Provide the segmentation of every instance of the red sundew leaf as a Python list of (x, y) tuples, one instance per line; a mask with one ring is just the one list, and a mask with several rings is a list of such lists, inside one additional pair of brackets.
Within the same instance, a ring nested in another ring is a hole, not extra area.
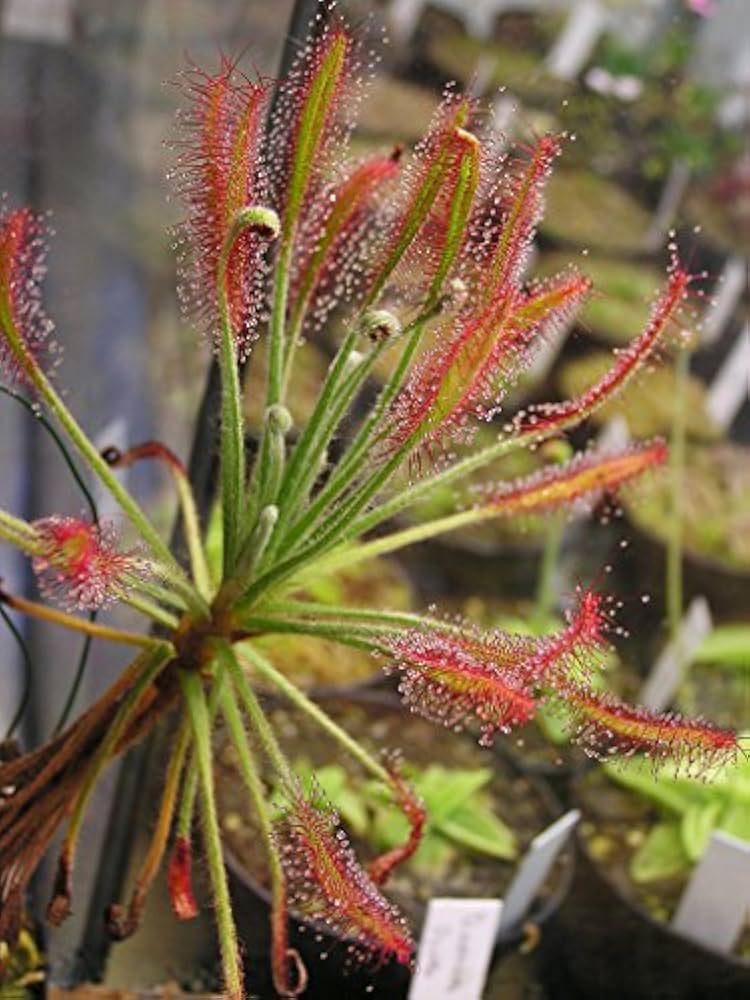
[(129, 576), (142, 576), (148, 565), (133, 552), (121, 552), (116, 549), (116, 532), (111, 524), (98, 525), (76, 518), (54, 515), (33, 522), (42, 551), (31, 560), (41, 591), (50, 599), (56, 599), (69, 609), (96, 610), (118, 599), (122, 592), (128, 589), (127, 580)]
[(383, 248), (372, 264), (366, 299), (368, 305), (375, 301), (401, 264), (416, 266), (419, 290), (434, 298), (465, 241), (466, 224), (478, 182), (481, 151), (478, 139), (467, 130), (473, 106), (467, 97), (452, 95), (443, 101), (426, 136), (415, 150), (414, 158), (405, 171), (400, 196), (396, 200), (390, 232), (383, 242)]
[[(239, 76), (233, 64), (224, 59), (218, 72), (212, 76), (196, 68), (185, 74), (183, 91), (190, 105), (178, 118), (185, 138), (173, 144), (181, 150), (173, 176), (178, 191), (188, 210), (188, 217), (178, 230), (180, 281), (179, 292), (183, 307), (214, 343), (219, 336), (218, 270), (221, 253), (239, 210), (268, 202), (268, 191), (261, 158), (261, 139), (269, 92), (269, 84), (251, 82)], [(245, 355), (252, 341), (259, 313), (264, 272), (263, 255), (267, 234), (251, 226), (239, 232), (232, 246), (227, 263), (225, 288), (234, 338), (241, 357)]]
[(438, 191), (422, 230), (421, 238), (411, 244), (404, 257), (407, 268), (412, 260), (419, 269), (423, 281), (431, 280), (426, 292), (427, 303), (435, 302), (466, 240), (467, 224), (480, 179), (481, 151), (479, 140), (470, 132), (462, 128), (456, 128), (450, 143), (450, 167), (445, 179)]
[(0, 205), (0, 370), (13, 379), (22, 382), (28, 381), (17, 353), (22, 350), (31, 365), (48, 364), (55, 345), (48, 341), (54, 324), (45, 316), (41, 301), (41, 282), (46, 272), (44, 261), (46, 254), (45, 230), (41, 221), (28, 207), (6, 212)]
[(397, 755), (388, 755), (384, 761), (391, 779), (391, 788), (409, 824), (409, 833), (406, 841), (372, 860), (367, 867), (367, 873), (376, 885), (383, 885), (398, 866), (404, 863), (415, 854), (421, 843), (427, 816), (425, 805), (401, 773), (400, 760)]
[(617, 756), (626, 758), (640, 752), (655, 764), (668, 759), (691, 770), (701, 771), (732, 762), (739, 750), (737, 732), (716, 727), (700, 718), (689, 719), (672, 712), (658, 713), (645, 708), (628, 705), (607, 692), (594, 691), (584, 685), (560, 683), (557, 687), (556, 703), (564, 714), (568, 715), (576, 729), (573, 739), (591, 756), (603, 760)]
[(322, 923), (338, 936), (351, 941), (364, 957), (374, 956), (383, 961), (393, 958), (402, 964), (411, 965), (414, 947), (403, 919), (396, 908), (382, 896), (373, 882), (359, 864), (334, 812), (324, 812), (311, 803), (299, 788), (289, 790), (286, 812), (275, 822), (275, 834), (287, 882), (290, 904), (306, 918)]
[(584, 302), (591, 292), (593, 285), (592, 280), (575, 269), (571, 268), (565, 272), (538, 283), (524, 293), (514, 316), (514, 322), (521, 329), (534, 332), (537, 341), (550, 337), (558, 330), (571, 323)]
[(271, 916), (271, 966), (274, 986), (280, 997), (291, 998), (298, 997), (305, 992), (308, 982), (308, 974), (306, 968), (298, 951), (289, 947), (289, 907), (285, 882), (274, 894)]
[(514, 635), (497, 630), (490, 633), (471, 632), (461, 635), (445, 632), (437, 622), (434, 630), (410, 630), (395, 637), (389, 644), (395, 667), (400, 673), (399, 693), (411, 710), (430, 720), (449, 728), (460, 729), (474, 721), (480, 724), (482, 745), (491, 745), (497, 731), (507, 732), (530, 719), (536, 709), (536, 701), (526, 677), (516, 668), (530, 659), (539, 642), (531, 637)]
[(488, 418), (521, 369), (530, 363), (535, 346), (576, 311), (590, 290), (590, 280), (572, 272), (530, 293), (501, 289), (493, 302), (465, 320), (454, 333), (437, 339), (437, 345), (422, 358), (394, 403), (387, 421), (389, 432), (385, 437), (385, 450), (390, 452), (412, 438), (415, 444), (434, 442), (467, 429), (467, 416)]
[(319, 326), (345, 290), (352, 293), (358, 263), (364, 258), (371, 237), (368, 231), (373, 229), (373, 213), (377, 200), (399, 171), (400, 149), (396, 148), (390, 156), (374, 156), (355, 166), (344, 180), (321, 193), (305, 222), (305, 231), (300, 233), (300, 250), (302, 258), (295, 281), (290, 328), (297, 329), (306, 310)]
[(642, 333), (625, 348), (615, 351), (616, 359), (612, 367), (582, 395), (572, 400), (541, 404), (531, 407), (516, 418), (512, 426), (513, 432), (520, 433), (532, 431), (548, 432), (561, 431), (581, 421), (605, 402), (611, 399), (657, 352), (666, 329), (686, 295), (691, 279), (690, 275), (680, 267), (674, 267), (669, 276), (667, 284), (656, 301), (650, 322)]
[(561, 153), (561, 137), (550, 134), (542, 137), (532, 148), (530, 158), (525, 163), (519, 159), (509, 167), (510, 181), (509, 188), (496, 193), (490, 207), (484, 206), (480, 218), (472, 227), (472, 248), (480, 269), (481, 287), (490, 290), (499, 286), (519, 281), (522, 276), (535, 234), (544, 209), (544, 190), (555, 160)]
[(466, 418), (490, 391), (491, 382), (501, 367), (507, 370), (518, 355), (519, 346), (525, 339), (521, 331), (512, 325), (512, 316), (518, 297), (516, 293), (510, 292), (501, 296), (482, 312), (465, 320), (452, 335), (437, 336), (437, 346), (428, 351), (416, 366), (404, 388), (394, 402), (386, 421), (385, 450), (390, 453), (409, 440), (415, 445), (440, 439), (450, 432), (456, 432), (465, 426)]
[(193, 891), (192, 882), (192, 846), (190, 840), (183, 836), (178, 836), (175, 842), (167, 873), (167, 883), (171, 906), (176, 917), (181, 920), (189, 920), (198, 916), (199, 910)]
[(483, 489), (477, 510), (478, 516), (484, 512), (487, 517), (535, 514), (569, 504), (582, 513), (590, 512), (605, 494), (614, 492), (627, 482), (666, 461), (668, 452), (664, 440), (658, 439), (650, 442), (636, 444), (618, 452), (608, 453), (591, 452), (580, 454), (564, 464), (549, 466), (524, 478)]
[(282, 224), (282, 242), (287, 243), (293, 236), (309, 197), (318, 194), (320, 177), (324, 177), (332, 149), (340, 153), (353, 123), (352, 111), (360, 63), (360, 44), (339, 19), (333, 18), (301, 52), (286, 79), (281, 82), (277, 93), (269, 143), (268, 159), (274, 199)]
[(517, 671), (527, 685), (537, 688), (554, 683), (556, 679), (585, 676), (591, 672), (609, 646), (605, 636), (610, 621), (604, 608), (605, 599), (594, 590), (577, 588), (577, 602), (574, 609), (566, 612), (566, 626), (559, 631), (539, 639), (531, 655), (517, 665)]

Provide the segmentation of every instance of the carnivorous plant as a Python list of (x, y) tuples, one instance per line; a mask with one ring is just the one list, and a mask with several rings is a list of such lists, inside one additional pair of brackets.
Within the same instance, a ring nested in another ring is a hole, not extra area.
[[(307, 580), (472, 522), (572, 505), (587, 509), (623, 483), (664, 461), (666, 446), (657, 440), (615, 453), (586, 452), (520, 482), (490, 484), (453, 515), (398, 530), (393, 516), (514, 449), (531, 448), (576, 426), (656, 357), (674, 327), (693, 279), (675, 258), (644, 330), (614, 356), (609, 370), (577, 398), (534, 406), (499, 424), (496, 442), (472, 450), (473, 430), (497, 414), (505, 393), (555, 328), (569, 321), (590, 292), (590, 281), (574, 267), (537, 285), (524, 280), (525, 263), (543, 208), (544, 187), (566, 137), (547, 134), (505, 156), (474, 99), (448, 89), (422, 142), (409, 154), (399, 149), (352, 161), (346, 147), (374, 56), (325, 3), (309, 39), (284, 80), (249, 79), (225, 58), (215, 72), (186, 69), (172, 176), (186, 213), (178, 234), (180, 299), (218, 358), (222, 389), (218, 487), (222, 530), (221, 570), (215, 575), (206, 557), (206, 536), (183, 464), (164, 444), (151, 442), (100, 452), (58, 388), (51, 328), (41, 300), (47, 242), (44, 221), (28, 207), (4, 207), (0, 216), (0, 361), (6, 379), (52, 423), (88, 473), (107, 489), (140, 542), (125, 550), (115, 525), (55, 512), (33, 522), (0, 510), (0, 539), (29, 555), (44, 601), (2, 591), (4, 606), (55, 626), (133, 648), (134, 658), (111, 688), (60, 733), (21, 754), (6, 744), (0, 768), (0, 942), (16, 939), (27, 884), (57, 831), (65, 827), (48, 918), (56, 925), (71, 911), (79, 836), (93, 788), (107, 765), (172, 712), (176, 722), (153, 836), (129, 902), (110, 906), (107, 926), (118, 939), (136, 930), (150, 884), (167, 854), (168, 880), (176, 917), (189, 920), (197, 910), (191, 887), (194, 813), (199, 817), (227, 995), (243, 996), (242, 966), (222, 855), (212, 762), (212, 730), (221, 721), (233, 742), (265, 842), (272, 889), (273, 973), (280, 995), (298, 996), (308, 975), (287, 938), (290, 908), (346, 937), (363, 956), (412, 963), (414, 950), (408, 928), (380, 890), (390, 871), (417, 849), (425, 809), (391, 756), (373, 759), (260, 653), (251, 639), (279, 632), (323, 637), (374, 652), (397, 677), (409, 708), (449, 727), (477, 726), (482, 744), (530, 718), (542, 701), (553, 700), (577, 722), (577, 737), (593, 755), (647, 751), (654, 757), (722, 761), (736, 752), (736, 736), (703, 723), (631, 709), (585, 683), (608, 641), (612, 603), (593, 589), (580, 589), (560, 631), (540, 638), (479, 629), (431, 616), (317, 604), (301, 597)], [(261, 681), (314, 718), (371, 777), (386, 784), (410, 823), (406, 840), (363, 869), (332, 814), (299, 783), (257, 696)], [(112, 467), (148, 459), (166, 463), (179, 499), (189, 559), (183, 566)], [(341, 333), (310, 422), (294, 428), (285, 401), (298, 343), (327, 326)], [(267, 339), (269, 358), (264, 421), (254, 460), (247, 458), (240, 375), (258, 336)], [(124, 631), (80, 615), (119, 600), (142, 614), (143, 631)], [(286, 804), (273, 809), (257, 763), (262, 755), (275, 771)], [(391, 358), (390, 376), (374, 402), (364, 393), (373, 364)], [(406, 468), (409, 482), (395, 491), (394, 476)], [(234, 654), (242, 640), (244, 664)]]

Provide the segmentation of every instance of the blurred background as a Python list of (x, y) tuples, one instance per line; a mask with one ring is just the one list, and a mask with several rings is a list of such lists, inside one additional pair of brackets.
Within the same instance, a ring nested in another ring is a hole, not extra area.
[[(353, 22), (390, 36), (354, 141), (355, 153), (415, 142), (425, 129), (445, 82), (452, 79), (486, 100), (486, 118), (511, 142), (523, 142), (551, 128), (572, 133), (553, 183), (530, 271), (544, 276), (572, 259), (593, 277), (599, 291), (578, 324), (549, 346), (520, 391), (524, 401), (576, 392), (607, 364), (609, 351), (640, 331), (662, 277), (673, 232), (693, 271), (707, 270), (707, 298), (694, 305), (703, 322), (686, 386), (688, 455), (684, 541), (689, 568), (685, 600), (711, 590), (711, 611), (717, 619), (747, 616), (750, 573), (750, 436), (747, 254), (750, 248), (750, 4), (739, 0), (353, 0), (340, 4)], [(104, 447), (159, 437), (187, 460), (209, 361), (206, 349), (178, 314), (171, 226), (181, 217), (166, 180), (178, 90), (173, 84), (186, 57), (210, 69), (224, 52), (249, 73), (278, 74), (283, 51), (292, 52), (302, 35), (288, 36), (294, 6), (301, 25), (315, 5), (284, 0), (0, 0), (0, 188), (14, 207), (25, 202), (52, 216), (46, 303), (65, 351), (58, 379), (87, 430)], [(480, 615), (494, 594), (499, 566), (506, 594), (530, 596), (544, 540), (525, 536), (469, 537), (406, 559), (414, 573), (437, 582), (424, 597), (473, 599)], [(39, 423), (12, 399), (0, 397), (0, 505), (25, 517), (82, 510), (85, 502)], [(79, 649), (69, 638), (26, 628), (35, 670), (21, 732), (32, 743), (53, 730), (76, 675)], [(632, 394), (604, 412), (591, 432), (640, 437), (671, 433), (676, 373), (668, 363), (651, 394)], [(648, 583), (656, 598), (650, 611), (656, 635), (664, 616), (659, 576), (665, 550), (665, 497), (651, 494), (626, 512), (651, 546), (639, 563), (624, 557), (621, 572), (631, 592)], [(13, 638), (0, 628), (0, 731), (7, 727), (23, 694), (23, 670)], [(169, 486), (152, 468), (129, 471), (131, 489), (149, 501), (166, 532), (173, 517)], [(122, 663), (108, 651), (96, 650), (76, 697), (81, 706), (105, 686)], [(87, 924), (82, 904), (51, 947), (63, 979)], [(327, 343), (307, 345), (298, 399), (298, 421), (326, 362)], [(0, 551), (0, 576), (15, 589), (30, 586), (23, 563)], [(558, 589), (576, 576), (576, 535), (572, 529), (562, 551)], [(92, 860), (108, 827), (105, 795), (91, 837)], [(99, 870), (93, 862), (81, 879), (84, 898)], [(525, 576), (518, 553), (530, 550), (532, 567)], [(254, 413), (251, 374), (247, 412)]]

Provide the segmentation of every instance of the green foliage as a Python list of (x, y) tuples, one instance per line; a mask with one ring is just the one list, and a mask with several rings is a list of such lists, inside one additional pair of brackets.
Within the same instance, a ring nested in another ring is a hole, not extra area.
[(714, 830), (720, 830), (750, 842), (750, 760), (740, 756), (735, 763), (723, 766), (707, 780), (680, 776), (673, 766), (666, 765), (655, 770), (642, 760), (635, 759), (625, 763), (604, 765), (604, 769), (611, 780), (653, 803), (662, 818), (651, 830), (631, 859), (630, 873), (635, 882), (643, 883), (686, 874), (702, 855)]
[[(415, 791), (425, 804), (428, 816), (425, 832), (417, 852), (408, 864), (415, 872), (434, 875), (446, 869), (457, 856), (482, 855), (512, 862), (517, 856), (515, 836), (494, 810), (488, 786), (492, 778), (492, 768), (453, 769), (438, 765), (431, 765), (423, 769), (406, 768), (406, 773)], [(294, 769), (307, 792), (316, 796), (319, 805), (329, 804), (334, 807), (353, 836), (367, 843), (375, 850), (385, 852), (405, 842), (408, 836), (409, 825), (404, 815), (394, 804), (386, 786), (374, 780), (356, 783), (342, 766), (333, 764), (313, 769), (308, 760), (297, 760)], [(274, 800), (277, 806), (284, 808), (284, 795), (277, 790)]]
[(703, 641), (694, 658), (695, 663), (715, 664), (717, 666), (750, 669), (750, 624), (744, 623), (717, 625)]
[[(750, 568), (750, 533), (748, 529), (750, 505), (750, 449), (730, 442), (708, 448), (702, 444), (695, 444), (687, 449), (682, 498), (682, 526), (685, 552), (718, 562), (729, 569), (747, 573)], [(638, 526), (660, 541), (665, 541), (671, 521), (671, 504), (669, 484), (666, 478), (650, 477), (628, 490), (623, 499), (629, 515)]]

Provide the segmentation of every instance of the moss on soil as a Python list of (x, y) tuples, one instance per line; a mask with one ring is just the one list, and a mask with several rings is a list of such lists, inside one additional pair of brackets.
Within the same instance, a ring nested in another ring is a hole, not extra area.
[(569, 88), (565, 83), (550, 76), (546, 71), (541, 57), (536, 53), (495, 42), (486, 42), (458, 33), (436, 35), (428, 42), (427, 53), (429, 60), (442, 74), (463, 84), (468, 83), (475, 74), (481, 61), (493, 61), (488, 83), (488, 88), (505, 87), (525, 99), (547, 102), (557, 101), (568, 92)]
[(547, 207), (540, 228), (545, 236), (561, 243), (610, 252), (639, 252), (645, 244), (650, 221), (648, 212), (629, 192), (615, 183), (587, 170), (572, 170), (558, 169), (550, 178), (547, 189)]

